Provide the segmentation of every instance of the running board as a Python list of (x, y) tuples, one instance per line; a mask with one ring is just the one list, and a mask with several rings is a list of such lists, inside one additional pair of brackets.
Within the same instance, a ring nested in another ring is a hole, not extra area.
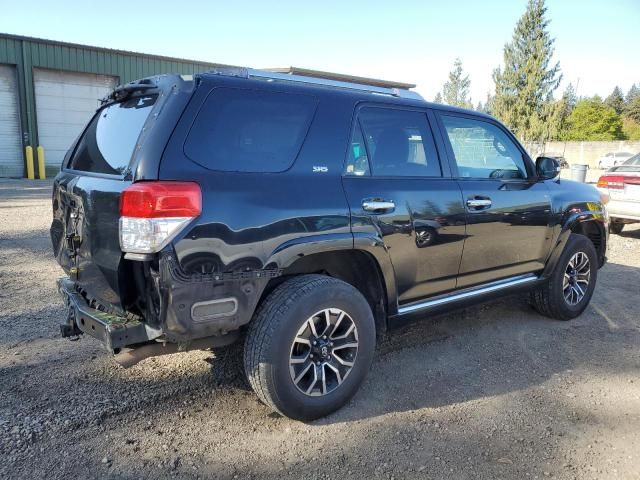
[(540, 278), (534, 274), (526, 274), (497, 281), (466, 289), (460, 292), (447, 294), (436, 297), (426, 301), (406, 305), (398, 307), (398, 314), (402, 315), (447, 304), (452, 303), (497, 291), (535, 282)]

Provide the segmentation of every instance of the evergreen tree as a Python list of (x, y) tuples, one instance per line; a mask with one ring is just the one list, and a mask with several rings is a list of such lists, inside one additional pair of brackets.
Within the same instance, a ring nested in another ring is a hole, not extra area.
[(566, 104), (567, 110), (568, 108), (569, 112), (574, 108), (577, 102), (577, 96), (575, 88), (572, 83), (569, 83), (565, 89), (562, 97)]
[(479, 112), (484, 112), (485, 110), (485, 108), (481, 101), (478, 101), (477, 105), (476, 106), (475, 110)]
[(617, 85), (610, 95), (605, 99), (604, 103), (611, 107), (615, 110), (617, 114), (621, 114), (625, 107), (625, 99), (622, 91)]
[(484, 111), (485, 113), (493, 115), (493, 111), (494, 97), (490, 92), (487, 92), (486, 100), (484, 104)]
[(639, 96), (640, 96), (640, 87), (635, 84), (633, 84), (628, 92), (626, 96), (625, 101), (627, 105), (631, 103), (633, 99)]
[(633, 119), (632, 120), (637, 123), (640, 123), (640, 87), (635, 84), (633, 84), (626, 96), (625, 101), (625, 106), (623, 111), (623, 115), (627, 118)]
[(443, 93), (442, 97), (445, 103), (449, 105), (456, 106), (469, 109), (473, 108), (471, 101), (469, 92), (470, 88), (470, 81), (469, 76), (464, 73), (462, 66), (462, 62), (460, 58), (456, 58), (453, 66), (453, 70), (450, 71), (448, 80), (443, 86)]
[(556, 121), (561, 117), (555, 109), (560, 107), (553, 100), (553, 93), (557, 88), (561, 80), (561, 76), (559, 63), (551, 64), (554, 51), (554, 40), (547, 31), (548, 21), (545, 16), (546, 9), (544, 0), (529, 0), (526, 11), (516, 24), (511, 42), (504, 46), (504, 66), (495, 70), (493, 76), (495, 84), (495, 96), (492, 103), (492, 113), (503, 121), (524, 141), (545, 141), (550, 131), (560, 129), (560, 124), (550, 128), (549, 121)]
[(559, 140), (565, 135), (565, 131), (567, 127), (567, 121), (569, 117), (576, 105), (577, 101), (576, 91), (572, 83), (569, 83), (565, 89), (561, 98), (558, 102), (555, 102), (551, 108), (552, 116), (548, 123), (547, 138), (554, 140)]
[(632, 120), (637, 123), (640, 123), (640, 95), (638, 95), (634, 97), (633, 96), (630, 102), (626, 106), (624, 112), (624, 116)]
[(439, 91), (434, 99), (434, 103), (437, 103), (442, 104), (443, 102), (442, 94)]

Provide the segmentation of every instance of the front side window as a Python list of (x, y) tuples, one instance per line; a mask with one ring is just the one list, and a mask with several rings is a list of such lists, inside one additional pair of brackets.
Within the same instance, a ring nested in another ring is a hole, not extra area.
[(198, 114), (185, 142), (184, 151), (189, 158), (206, 168), (214, 170), (244, 172), (279, 172), (287, 170), (293, 163), (299, 152), (310, 125), (317, 103), (314, 97), (296, 94), (218, 87), (207, 98)]
[(158, 96), (144, 96), (131, 98), (122, 102), (115, 103), (99, 111), (89, 124), (78, 144), (67, 168), (75, 170), (106, 174), (123, 175), (127, 169), (131, 160), (137, 140)]
[(456, 162), (459, 176), (471, 178), (522, 179), (527, 178), (527, 172), (522, 153), (515, 144), (502, 129), (488, 122), (462, 117), (446, 115), (441, 116)]
[[(442, 174), (435, 146), (429, 129), (425, 113), (413, 111), (376, 107), (365, 107), (360, 110), (350, 147), (350, 151), (346, 173), (355, 175), (394, 176), (406, 177), (411, 176), (440, 177)], [(366, 150), (363, 146), (366, 141)]]

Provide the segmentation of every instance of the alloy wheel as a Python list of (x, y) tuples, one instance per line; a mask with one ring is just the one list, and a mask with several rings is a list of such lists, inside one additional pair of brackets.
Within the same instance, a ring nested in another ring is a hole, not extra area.
[(306, 395), (313, 396), (321, 396), (329, 394), (341, 385), (350, 373), (354, 365), (358, 351), (358, 333), (356, 325), (352, 318), (343, 310), (336, 308), (327, 308), (316, 313), (306, 320), (299, 329), (293, 341), (290, 352), (289, 365), (291, 379), (298, 390)]
[(569, 305), (574, 306), (578, 304), (584, 297), (588, 288), (591, 274), (589, 257), (583, 252), (579, 251), (572, 256), (565, 270), (563, 282), (563, 292), (565, 300)]

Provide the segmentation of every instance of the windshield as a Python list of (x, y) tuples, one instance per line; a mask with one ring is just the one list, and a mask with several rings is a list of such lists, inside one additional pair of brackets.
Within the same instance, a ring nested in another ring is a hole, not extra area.
[(101, 110), (92, 120), (83, 135), (67, 168), (83, 171), (98, 173), (122, 175), (128, 168), (134, 149), (143, 126), (158, 96), (144, 96), (129, 99), (123, 102), (113, 104)]

